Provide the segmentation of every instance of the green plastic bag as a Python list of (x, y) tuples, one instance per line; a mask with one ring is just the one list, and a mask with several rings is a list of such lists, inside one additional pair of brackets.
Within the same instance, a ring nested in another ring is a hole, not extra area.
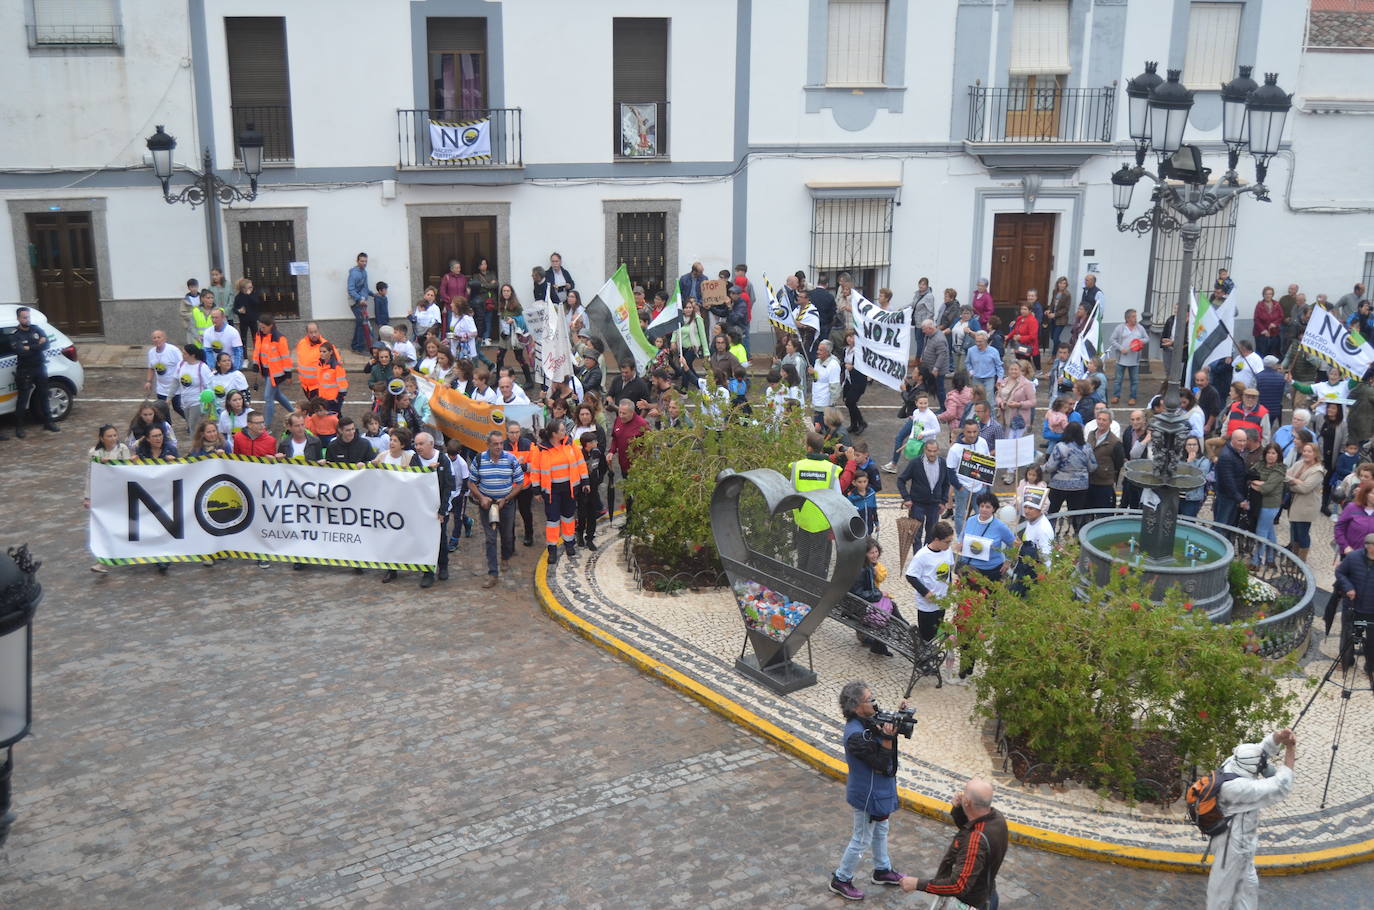
[(914, 460), (920, 457), (923, 451), (925, 443), (924, 438), (913, 435), (906, 442), (904, 448), (905, 457), (910, 460)]

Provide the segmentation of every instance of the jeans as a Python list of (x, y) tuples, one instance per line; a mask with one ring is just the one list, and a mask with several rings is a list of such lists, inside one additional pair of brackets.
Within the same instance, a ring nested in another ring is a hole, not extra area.
[(996, 388), (997, 376), (984, 378), (980, 377), (974, 377), (971, 381), (977, 385), (981, 385), (985, 393), (985, 399), (991, 406), (996, 400)]
[(499, 559), (508, 561), (514, 554), (515, 501), (513, 497), (499, 509), (499, 525), (492, 525), (489, 521), (488, 510), (482, 510), (479, 519), (485, 533), (485, 551), (489, 576), (499, 576), (498, 549), (498, 534), (499, 536)]
[(1066, 326), (1057, 324), (1053, 324), (1050, 329), (1051, 346), (1051, 351), (1057, 352), (1061, 336)]
[(1128, 366), (1118, 362), (1116, 366), (1116, 373), (1114, 378), (1112, 395), (1113, 399), (1120, 398), (1124, 377), (1129, 375), (1130, 384), (1129, 399), (1138, 399), (1139, 385), (1139, 365)]
[(1203, 499), (1198, 499), (1194, 500), (1182, 499), (1179, 505), (1179, 515), (1196, 518), (1199, 514)]
[(1116, 507), (1116, 498), (1114, 486), (1108, 484), (1090, 484), (1087, 493), (1087, 509), (1112, 509)]
[(1282, 357), (1281, 346), (1281, 340), (1279, 336), (1268, 336), (1260, 335), (1254, 337), (1254, 350), (1261, 358), (1271, 355), (1278, 357)]
[(1213, 510), (1213, 519), (1215, 523), (1233, 527), (1237, 527), (1239, 505), (1238, 501), (1218, 494), (1214, 499)]
[(895, 437), (891, 462), (894, 465), (899, 464), (906, 441), (912, 430), (913, 424), (913, 419), (907, 418), (903, 423)]
[(871, 821), (866, 810), (851, 807), (853, 815), (853, 825), (852, 836), (845, 850), (840, 864), (834, 873), (835, 878), (845, 882), (851, 882), (865, 852), (871, 847), (875, 870), (886, 870), (891, 868), (887, 845), (889, 823), (887, 819), (877, 822)]
[(275, 403), (279, 402), (286, 410), (289, 415), (294, 409), (294, 405), (281, 389), (280, 385), (276, 382), (269, 379), (265, 382), (264, 391), (264, 417), (266, 426), (270, 433), (272, 427)]
[(954, 516), (956, 536), (962, 536), (964, 524), (970, 501), (976, 491), (967, 489), (960, 485), (955, 490)]
[(1292, 547), (1305, 549), (1311, 547), (1311, 522), (1298, 522), (1290, 520), (1290, 534)]
[(1260, 508), (1256, 535), (1271, 543), (1269, 547), (1261, 546), (1257, 547), (1252, 555), (1252, 564), (1258, 565), (1264, 562), (1275, 562), (1278, 547), (1275, 526), (1275, 520), (1280, 510), (1280, 506)]
[(355, 302), (349, 306), (355, 319), (354, 333), (350, 344), (351, 350), (358, 353), (366, 352), (366, 336), (368, 328), (367, 311), (366, 304)]
[[(913, 502), (909, 512), (910, 517), (921, 522), (923, 533), (922, 537), (913, 542), (913, 551), (922, 545), (930, 542), (933, 536), (934, 525), (938, 523), (944, 507), (944, 503), (925, 503)], [(900, 556), (904, 560), (913, 554), (904, 553)]]

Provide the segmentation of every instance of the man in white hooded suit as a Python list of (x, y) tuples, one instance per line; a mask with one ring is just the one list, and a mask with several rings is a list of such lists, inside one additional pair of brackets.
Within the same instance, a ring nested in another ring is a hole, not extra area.
[[(1206, 910), (1255, 910), (1258, 906), (1258, 878), (1254, 863), (1258, 842), (1259, 811), (1283, 800), (1293, 788), (1296, 738), (1292, 730), (1285, 728), (1270, 734), (1261, 743), (1240, 744), (1220, 768), (1223, 773), (1237, 776), (1222, 784), (1219, 799), (1220, 809), (1231, 821), (1228, 831), (1216, 837), (1212, 843), (1213, 860), (1208, 883)], [(1284, 751), (1283, 765), (1276, 767), (1269, 762), (1278, 755), (1281, 745)]]

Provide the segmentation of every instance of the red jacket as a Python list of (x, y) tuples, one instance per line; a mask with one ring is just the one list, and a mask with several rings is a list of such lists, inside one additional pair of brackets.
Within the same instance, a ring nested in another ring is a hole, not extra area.
[(1272, 336), (1278, 336), (1284, 317), (1282, 306), (1277, 300), (1266, 301), (1262, 299), (1256, 304), (1253, 323), (1253, 333), (1255, 337)]
[(273, 457), (277, 452), (277, 440), (270, 433), (265, 432), (255, 439), (250, 438), (245, 431), (241, 430), (234, 434), (233, 454), (237, 455)]
[(628, 422), (622, 421), (618, 416), (613, 426), (609, 454), (616, 457), (623, 475), (630, 470), (631, 464), (629, 449), (630, 443), (649, 429), (649, 425), (637, 412)]
[(1013, 322), (1010, 332), (1011, 337), (1020, 344), (1030, 348), (1032, 356), (1039, 356), (1039, 325), (1034, 315), (1021, 315)]
[(468, 298), (468, 278), (464, 275), (454, 275), (451, 271), (445, 273), (440, 283), (439, 292), (440, 301), (447, 307), (454, 297)]

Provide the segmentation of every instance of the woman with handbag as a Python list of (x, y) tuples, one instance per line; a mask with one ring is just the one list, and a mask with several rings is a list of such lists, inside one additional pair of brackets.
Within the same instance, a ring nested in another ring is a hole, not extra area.
[(1032, 311), (1031, 304), (1025, 303), (1020, 306), (1020, 313), (1010, 326), (1008, 334), (1014, 354), (1019, 358), (1030, 357), (1037, 371), (1041, 369), (1039, 334), (1039, 322)]
[(523, 315), (523, 309), (513, 288), (508, 282), (500, 286), (498, 297), (500, 334), (497, 356), (495, 363), (498, 374), (504, 363), (505, 356), (508, 352), (512, 353), (522, 369), (526, 386), (533, 385), (531, 370), (525, 356), (526, 347), (530, 339), (529, 329)]
[(1292, 498), (1289, 510), (1290, 543), (1287, 548), (1305, 562), (1311, 545), (1311, 524), (1321, 512), (1321, 491), (1324, 485), (1325, 473), (1316, 444), (1309, 442), (1301, 445), (1298, 459), (1286, 472), (1285, 481)]
[[(882, 549), (876, 538), (870, 537), (863, 565), (849, 592), (868, 605), (862, 618), (865, 624), (878, 628), (885, 627), (892, 617), (905, 621), (893, 600), (881, 591), (880, 586), (886, 581), (887, 571), (881, 560)], [(856, 631), (857, 640), (874, 654), (880, 656), (891, 656), (891, 652), (881, 641)]]

